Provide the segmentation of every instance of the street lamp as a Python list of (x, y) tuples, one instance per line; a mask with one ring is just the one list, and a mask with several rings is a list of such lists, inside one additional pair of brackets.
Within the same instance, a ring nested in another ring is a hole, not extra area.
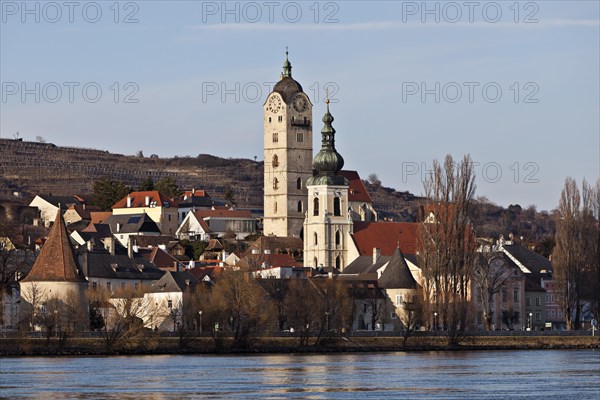
[(530, 311), (529, 316), (529, 324), (528, 324), (529, 326), (527, 330), (530, 331), (532, 330), (532, 315), (533, 315)]
[(199, 331), (201, 335), (202, 333), (202, 315), (203, 311), (199, 311)]
[(434, 312), (434, 331), (437, 330), (437, 317), (438, 313), (436, 312)]

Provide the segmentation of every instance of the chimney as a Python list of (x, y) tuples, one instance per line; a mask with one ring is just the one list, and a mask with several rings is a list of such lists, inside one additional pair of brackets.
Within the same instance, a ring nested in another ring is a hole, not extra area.
[(145, 205), (148, 206), (150, 205), (150, 196), (145, 196)]
[(90, 239), (90, 241), (86, 242), (87, 246), (87, 250), (89, 251), (92, 251), (93, 249), (93, 243)]
[(116, 226), (116, 232), (120, 232), (121, 228), (121, 224), (119, 223), (117, 223)]
[(131, 259), (133, 259), (133, 251), (132, 238), (128, 238), (127, 247), (128, 253), (128, 257)]
[(115, 254), (115, 241), (114, 237), (111, 236), (104, 239), (107, 241), (109, 253), (114, 256)]
[(131, 196), (128, 195), (127, 198), (127, 208), (131, 208), (132, 203), (132, 199)]
[(188, 286), (189, 288), (190, 284), (190, 279), (186, 279), (185, 282), (186, 286)]
[(373, 248), (373, 264), (375, 264), (380, 257), (381, 255), (381, 249), (379, 248)]
[(195, 188), (192, 188), (192, 192), (191, 190), (192, 194), (193, 197), (195, 194)]
[(176, 261), (173, 262), (174, 269), (176, 272), (180, 272), (181, 271), (181, 267), (179, 263)]

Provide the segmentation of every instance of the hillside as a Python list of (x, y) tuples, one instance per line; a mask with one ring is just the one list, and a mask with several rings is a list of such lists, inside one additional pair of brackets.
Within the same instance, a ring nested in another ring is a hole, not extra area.
[[(227, 159), (201, 154), (196, 157), (183, 157), (165, 158), (121, 155), (99, 150), (57, 146), (53, 144), (7, 139), (0, 139), (0, 199), (15, 199), (12, 193), (18, 191), (24, 194), (22, 201), (27, 203), (35, 194), (74, 195), (90, 196), (94, 182), (103, 177), (122, 181), (132, 189), (138, 188), (142, 182), (150, 176), (155, 182), (165, 177), (173, 177), (181, 189), (206, 189), (213, 197), (222, 197), (225, 188), (230, 184), (238, 206), (261, 206), (263, 202), (263, 163), (245, 159)], [(484, 198), (478, 198), (474, 208), (474, 220), (478, 236), (496, 238), (501, 234), (507, 237), (511, 233), (517, 238), (523, 237), (523, 241), (541, 246), (540, 252), (546, 254), (551, 246), (550, 238), (554, 235), (554, 215), (544, 211), (538, 212), (533, 208), (523, 209), (518, 205), (512, 205), (507, 208), (500, 207)], [(415, 221), (420, 199), (408, 192), (400, 192), (392, 188), (382, 186), (381, 182), (364, 182), (381, 219), (389, 219), (397, 221)]]
[(61, 147), (48, 143), (29, 142), (18, 140), (0, 139), (0, 198), (12, 198), (12, 192), (17, 191), (23, 192), (26, 200), (38, 193), (61, 195), (77, 195), (88, 196), (92, 191), (93, 182), (103, 177), (122, 181), (133, 189), (137, 188), (144, 179), (151, 177), (155, 182), (165, 177), (173, 177), (181, 188), (202, 188), (208, 190), (211, 195), (219, 197), (228, 183), (234, 188), (235, 198), (240, 205), (255, 205), (262, 204), (262, 163), (240, 159), (225, 159), (203, 154), (197, 157), (173, 158), (143, 157), (121, 155), (92, 149)]

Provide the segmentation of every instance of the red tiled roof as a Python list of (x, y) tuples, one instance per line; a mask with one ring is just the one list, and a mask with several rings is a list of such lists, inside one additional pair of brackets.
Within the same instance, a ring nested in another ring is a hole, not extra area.
[(196, 211), (194, 213), (197, 219), (208, 218), (208, 217), (215, 218), (238, 218), (251, 219), (253, 218), (251, 212), (246, 210), (202, 210)]
[(373, 255), (373, 248), (381, 248), (381, 255), (390, 256), (394, 254), (399, 242), (401, 251), (406, 254), (416, 254), (419, 223), (403, 222), (369, 222), (355, 221), (354, 228), (353, 239), (358, 248), (360, 255)]
[(112, 217), (112, 212), (91, 211), (90, 213), (91, 223), (93, 224), (97, 224), (106, 223), (106, 221), (111, 215)]
[(59, 210), (58, 210), (56, 219), (42, 248), (30, 272), (22, 281), (24, 282), (47, 281), (70, 282), (85, 282), (86, 280), (80, 272), (76, 264), (65, 223)]
[(359, 202), (372, 203), (372, 200), (365, 187), (357, 172), (358, 171), (343, 170), (339, 172), (339, 175), (344, 176), (349, 182), (349, 195), (348, 200), (352, 202)]
[(180, 195), (180, 199), (189, 198), (193, 196), (196, 197), (209, 197), (205, 190), (195, 189), (194, 190), (186, 191), (182, 194)]
[(146, 204), (146, 197), (149, 197), (149, 202), (151, 203), (156, 202), (155, 207), (162, 207), (168, 204), (172, 207), (176, 207), (177, 203), (167, 197), (158, 191), (143, 191), (139, 192), (133, 192), (123, 198), (111, 207), (114, 209), (117, 208), (127, 208), (127, 200), (129, 196), (131, 199), (131, 208), (148, 207)]
[(175, 264), (178, 260), (173, 257), (161, 249), (155, 247), (149, 252), (142, 252), (142, 254), (145, 258), (151, 262), (157, 267), (163, 269), (175, 269)]

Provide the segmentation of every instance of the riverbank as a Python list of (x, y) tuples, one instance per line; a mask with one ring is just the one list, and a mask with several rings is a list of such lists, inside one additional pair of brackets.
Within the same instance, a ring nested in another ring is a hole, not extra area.
[(447, 338), (443, 336), (422, 336), (410, 337), (405, 347), (401, 337), (336, 337), (325, 340), (319, 345), (300, 346), (297, 337), (261, 337), (251, 338), (245, 347), (235, 347), (230, 338), (223, 338), (218, 347), (211, 337), (188, 337), (181, 340), (176, 337), (149, 337), (116, 349), (108, 349), (105, 341), (100, 338), (72, 338), (62, 342), (55, 338), (48, 340), (40, 338), (0, 338), (0, 356), (99, 355), (186, 354), (300, 353), (418, 351), (469, 350), (507, 350), (530, 349), (600, 349), (600, 336), (543, 336), (470, 336), (463, 339), (459, 345), (451, 348), (447, 347)]

